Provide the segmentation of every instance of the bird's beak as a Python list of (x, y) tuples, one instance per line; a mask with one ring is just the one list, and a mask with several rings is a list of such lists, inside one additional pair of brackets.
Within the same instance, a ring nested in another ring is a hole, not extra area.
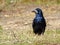
[(31, 11), (34, 13), (37, 13), (37, 11), (35, 10)]
[(31, 13), (31, 15), (35, 15), (35, 11), (33, 11), (35, 10), (31, 11), (30, 15)]
[(35, 13), (36, 13), (34, 9), (32, 12)]
[(31, 12), (36, 12), (34, 10)]

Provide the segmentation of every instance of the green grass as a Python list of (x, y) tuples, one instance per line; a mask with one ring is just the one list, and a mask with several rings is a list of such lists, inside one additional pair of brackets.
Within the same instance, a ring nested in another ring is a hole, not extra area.
[(0, 26), (0, 36), (2, 33), (3, 29), (1, 25)]
[[(23, 30), (19, 31), (17, 30), (15, 33), (15, 34), (17, 38), (15, 38), (12, 33), (13, 32), (9, 32), (13, 35), (10, 35), (8, 32), (10, 31), (7, 31), (4, 33), (0, 35), (0, 45), (12, 45), (10, 44), (15, 45), (46, 45), (59, 44), (60, 42), (60, 34), (59, 30), (55, 31), (57, 30), (46, 30), (45, 34), (40, 36), (39, 34), (39, 36), (34, 34), (32, 31), (33, 30), (27, 30), (21, 31)], [(5, 37), (5, 38), (4, 39), (4, 37)], [(8, 39), (8, 37), (9, 37), (9, 38)], [(18, 41), (15, 41), (16, 40)]]
[[(33, 0), (35, 1), (31, 0), (13, 0), (12, 4), (11, 1), (12, 0), (6, 0), (2, 3), (0, 3), (0, 11), (4, 10), (5, 8), (6, 10), (9, 9), (7, 10), (11, 9), (12, 5), (13, 7), (17, 7), (17, 5), (24, 4), (28, 5), (26, 4), (31, 5), (29, 4), (36, 5), (42, 5), (40, 4), (46, 5), (50, 5), (55, 4), (60, 5), (60, 0), (46, 0), (48, 1), (42, 0)], [(4, 4), (4, 5), (1, 4), (5, 3)]]
[(0, 24), (0, 30), (3, 30), (2, 26)]
[[(4, 2), (2, 2), (6, 4), (5, 5), (9, 6), (7, 5), (13, 4), (11, 5), (16, 4), (42, 4), (46, 5), (47, 4), (52, 4), (50, 5), (55, 4), (60, 4), (60, 0), (13, 0), (12, 3), (11, 2), (11, 0), (7, 0)], [(0, 3), (0, 5), (1, 5), (1, 4)]]
[(20, 2), (27, 4), (27, 3), (30, 4), (42, 4), (46, 5), (47, 4), (49, 5), (52, 4), (50, 5), (55, 4), (60, 4), (60, 0), (23, 0)]

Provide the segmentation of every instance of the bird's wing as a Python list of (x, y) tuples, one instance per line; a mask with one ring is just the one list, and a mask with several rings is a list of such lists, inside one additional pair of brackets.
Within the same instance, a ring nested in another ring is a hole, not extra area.
[(36, 23), (34, 18), (32, 25), (34, 27)]

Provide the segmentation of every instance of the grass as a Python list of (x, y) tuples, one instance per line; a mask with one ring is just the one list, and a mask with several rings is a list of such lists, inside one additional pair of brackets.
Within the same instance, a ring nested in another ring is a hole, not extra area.
[[(60, 0), (6, 0), (6, 1), (2, 0), (0, 1), (0, 5), (2, 5), (4, 7), (6, 5), (6, 6), (9, 6), (11, 4), (11, 5), (14, 5), (14, 4), (17, 5), (17, 4), (44, 4), (45, 6), (47, 3), (49, 5), (51, 4), (52, 5), (52, 4), (60, 4)], [(2, 5), (4, 3), (4, 5)], [(2, 2), (4, 2), (2, 3)]]
[(0, 28), (0, 34), (2, 34), (3, 29), (1, 25)]
[(12, 8), (10, 7), (17, 7), (17, 5), (24, 4), (28, 5), (26, 4), (31, 5), (29, 4), (36, 5), (42, 5), (40, 4), (46, 5), (50, 5), (55, 4), (60, 5), (60, 0), (46, 0), (48, 1), (42, 0), (11, 0), (13, 1), (9, 0), (1, 0), (0, 3), (0, 12), (4, 10), (4, 9), (9, 10)]
[[(12, 32), (10, 32), (11, 34), (7, 33), (10, 31), (7, 31), (4, 33), (0, 35), (0, 45), (12, 45), (10, 44), (15, 45), (52, 45), (56, 44), (56, 45), (60, 43), (60, 34), (59, 30), (55, 31), (57, 30), (46, 30), (45, 34), (40, 36), (39, 34), (39, 36), (34, 34), (32, 31), (33, 30), (26, 30), (22, 31), (23, 30), (19, 31), (16, 31), (15, 34), (17, 38), (16, 38), (12, 35)], [(59, 33), (58, 34), (58, 32), (59, 32)], [(4, 39), (4, 37), (5, 37), (5, 38)]]
[[(44, 35), (42, 35), (41, 36), (39, 35), (40, 36), (36, 35), (33, 33), (32, 29), (29, 30), (29, 28), (24, 30), (3, 30), (2, 26), (0, 26), (0, 45), (57, 45), (60, 44), (60, 30), (57, 29), (57, 30), (46, 30), (46, 31)], [(33, 1), (30, 1), (30, 0), (25, 0), (20, 2), (20, 0), (15, 0), (15, 1), (18, 1), (16, 2), (16, 6), (17, 4), (25, 3), (25, 4), (35, 4), (38, 5), (38, 4), (44, 4), (45, 5), (45, 4), (51, 4), (52, 5), (52, 4), (60, 4), (60, 0), (57, 0), (57, 2), (56, 1), (48, 1), (48, 2), (47, 1), (45, 2), (45, 1), (42, 1), (42, 0), (40, 1), (40, 0), (37, 0), (33, 2)], [(11, 7), (8, 6), (10, 5), (10, 0), (6, 0), (6, 4), (7, 6), (6, 7), (7, 7), (7, 10), (9, 8), (10, 11)], [(2, 6), (3, 8), (4, 6)], [(14, 3), (15, 4), (15, 2)], [(1, 8), (1, 9), (3, 9)], [(50, 2), (50, 3), (49, 2)]]
[[(23, 30), (21, 30), (19, 31), (19, 30), (14, 30), (13, 32), (11, 30), (3, 30), (2, 26), (0, 26), (0, 45), (53, 45), (56, 44), (57, 45), (57, 44), (60, 44), (60, 30), (46, 30), (44, 35), (36, 35), (33, 33), (32, 29), (29, 30), (29, 29), (28, 30), (27, 29), (23, 31)], [(14, 34), (13, 33), (14, 32)], [(14, 36), (14, 35), (16, 35)]]

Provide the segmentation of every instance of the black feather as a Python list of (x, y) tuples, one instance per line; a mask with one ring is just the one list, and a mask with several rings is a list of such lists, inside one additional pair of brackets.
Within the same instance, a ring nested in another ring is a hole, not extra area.
[(32, 24), (33, 30), (34, 33), (39, 35), (44, 34), (46, 26), (46, 22), (44, 17), (43, 14), (43, 13), (41, 9), (38, 8), (36, 9), (37, 13), (35, 13), (36, 15), (34, 19)]

